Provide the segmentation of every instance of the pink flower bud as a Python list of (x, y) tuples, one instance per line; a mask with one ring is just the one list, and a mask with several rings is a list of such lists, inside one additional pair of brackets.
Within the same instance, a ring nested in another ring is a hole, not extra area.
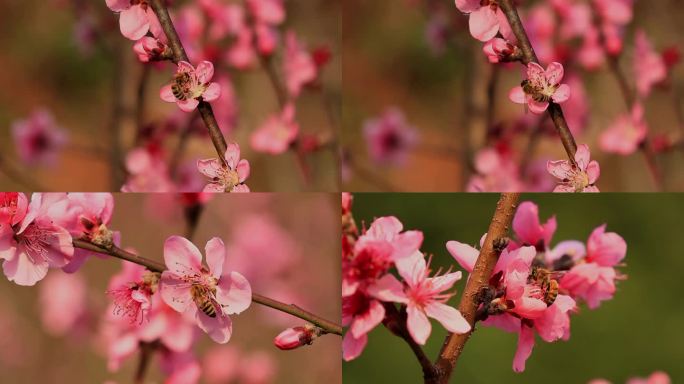
[(280, 333), (274, 340), (275, 346), (282, 350), (290, 350), (298, 348), (305, 345), (310, 345), (321, 333), (320, 328), (308, 324), (306, 325), (287, 329)]

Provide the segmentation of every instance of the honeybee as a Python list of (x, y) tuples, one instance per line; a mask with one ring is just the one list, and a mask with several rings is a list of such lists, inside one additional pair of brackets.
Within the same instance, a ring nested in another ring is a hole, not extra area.
[(564, 272), (560, 271), (551, 271), (547, 269), (539, 267), (533, 267), (529, 279), (539, 285), (544, 295), (543, 299), (548, 306), (552, 305), (555, 301), (559, 293), (559, 284), (557, 279), (561, 277)]
[(215, 300), (212, 296), (212, 292), (206, 287), (201, 285), (193, 284), (191, 287), (191, 292), (192, 298), (194, 302), (200, 310), (208, 316), (214, 319), (217, 315), (217, 312), (220, 311), (220, 306)]
[(551, 101), (551, 96), (548, 96), (542, 93), (537, 89), (532, 84), (527, 78), (521, 82), (521, 86), (525, 94), (531, 95), (533, 100), (540, 102), (547, 102)]
[(171, 84), (171, 89), (173, 94), (177, 99), (182, 101), (187, 99), (186, 93), (186, 89), (187, 85), (190, 81), (190, 74), (186, 72), (181, 72), (174, 75), (174, 81), (172, 85)]

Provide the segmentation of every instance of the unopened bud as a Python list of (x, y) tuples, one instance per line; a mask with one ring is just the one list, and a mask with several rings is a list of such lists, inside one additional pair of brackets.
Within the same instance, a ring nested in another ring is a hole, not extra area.
[(274, 340), (275, 346), (282, 350), (290, 350), (298, 348), (302, 346), (312, 344), (314, 340), (322, 334), (322, 330), (315, 326), (309, 324), (287, 329), (280, 333)]

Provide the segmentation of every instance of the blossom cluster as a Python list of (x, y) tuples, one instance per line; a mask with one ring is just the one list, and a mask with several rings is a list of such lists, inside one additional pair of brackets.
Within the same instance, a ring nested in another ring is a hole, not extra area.
[[(111, 278), (107, 292), (112, 300), (101, 333), (104, 342), (110, 370), (117, 370), (125, 359), (134, 355), (144, 343), (157, 345), (162, 352), (162, 367), (170, 377), (178, 377), (175, 382), (192, 383), (198, 380), (201, 369), (191, 349), (196, 339), (196, 328), (202, 329), (215, 342), (223, 344), (230, 340), (232, 332), (231, 315), (241, 313), (251, 305), (252, 296), (250, 283), (244, 276), (223, 266), (228, 258), (227, 248), (221, 239), (213, 238), (207, 242), (205, 249), (206, 263), (196, 246), (183, 237), (170, 236), (164, 244), (165, 271), (147, 270), (141, 265), (124, 261), (120, 272)], [(50, 333), (60, 334), (82, 326), (87, 316), (85, 283), (73, 273), (80, 269), (88, 258), (94, 255), (103, 258), (112, 257), (76, 246), (74, 240), (84, 241), (107, 250), (113, 249), (120, 240), (120, 235), (108, 228), (114, 208), (113, 195), (106, 193), (35, 193), (29, 197), (21, 193), (0, 193), (0, 258), (4, 274), (8, 280), (22, 286), (33, 286), (45, 279), (41, 287), (41, 299), (45, 308), (42, 319)], [(60, 269), (67, 274), (57, 271), (47, 274), (52, 269)]]
[[(454, 293), (447, 293), (461, 277), (461, 272), (432, 275), (424, 255), (419, 251), (424, 235), (419, 231), (403, 231), (403, 224), (395, 217), (383, 217), (375, 219), (368, 229), (359, 233), (351, 213), (352, 196), (345, 193), (342, 198), (342, 299), (343, 325), (349, 327), (343, 339), (343, 358), (347, 361), (357, 358), (362, 352), (368, 341), (368, 333), (385, 320), (386, 306), (400, 303), (407, 316), (406, 324), (409, 334), (417, 344), (425, 344), (431, 333), (430, 317), (436, 320), (451, 332), (464, 333), (470, 331), (470, 326), (457, 309), (445, 304)], [(399, 273), (401, 281), (389, 272), (393, 267)]]
[[(523, 202), (516, 211), (513, 221), (514, 236), (503, 250), (491, 276), (488, 287), (481, 292), (480, 307), (484, 318), (483, 325), (496, 327), (504, 331), (518, 333), (518, 344), (513, 363), (513, 369), (517, 372), (522, 372), (535, 344), (535, 334), (547, 342), (570, 339), (570, 317), (578, 311), (578, 302), (585, 302), (590, 309), (598, 308), (601, 302), (611, 299), (616, 291), (616, 282), (625, 278), (617, 269), (626, 255), (626, 244), (623, 238), (614, 232), (605, 232), (605, 224), (593, 230), (586, 243), (575, 240), (564, 240), (552, 247), (551, 242), (557, 227), (555, 215), (542, 224), (539, 219), (538, 208), (533, 202)], [(467, 244), (452, 240), (446, 244), (447, 249), (462, 268), (471, 273), (480, 251)]]
[[(545, 342), (570, 339), (570, 317), (578, 312), (579, 303), (584, 302), (591, 309), (597, 309), (602, 302), (613, 298), (616, 291), (616, 282), (625, 278), (618, 270), (626, 254), (626, 242), (618, 234), (606, 231), (606, 224), (593, 229), (586, 242), (568, 240), (552, 245), (552, 239), (557, 227), (556, 217), (552, 217), (542, 224), (539, 219), (538, 208), (533, 202), (524, 202), (518, 207), (513, 220), (514, 237), (501, 243), (500, 256), (486, 285), (477, 294), (477, 321), (504, 331), (517, 333), (519, 338), (513, 364), (514, 371), (522, 372), (535, 344), (536, 334)], [(404, 231), (401, 222), (395, 217), (376, 218), (366, 230), (359, 232), (351, 212), (352, 196), (343, 193), (342, 206), (343, 325), (348, 326), (343, 345), (344, 360), (353, 360), (363, 352), (370, 331), (386, 320), (388, 305), (400, 304), (405, 314), (406, 327), (413, 341), (421, 345), (429, 338), (431, 331), (430, 316), (452, 333), (467, 333), (472, 328), (458, 310), (447, 303), (453, 293), (448, 292), (461, 277), (460, 271), (430, 276), (429, 264), (420, 250), (424, 234), (419, 231)], [(478, 248), (453, 240), (446, 243), (446, 249), (466, 272), (472, 273), (480, 252)], [(482, 246), (486, 233), (480, 240)], [(394, 268), (399, 277), (392, 273)]]
[[(160, 61), (172, 60), (178, 63), (172, 81), (160, 89), (161, 100), (176, 104), (183, 112), (194, 112), (201, 103), (211, 103), (215, 105), (214, 113), (223, 134), (230, 134), (237, 125), (238, 108), (232, 80), (227, 74), (229, 69), (248, 71), (261, 64), (275, 83), (274, 88), (281, 102), (282, 110), (269, 117), (251, 133), (249, 142), (253, 151), (277, 155), (292, 149), (303, 155), (318, 148), (318, 145), (299, 145), (299, 142), (318, 141), (317, 137), (302, 137), (296, 118), (296, 102), (305, 87), (318, 87), (321, 70), (330, 57), (326, 49), (308, 50), (293, 30), (282, 31), (287, 16), (283, 0), (249, 0), (242, 3), (227, 3), (216, 0), (204, 0), (184, 5), (170, 16), (190, 61), (181, 60), (174, 51), (153, 8), (153, 1), (106, 0), (107, 7), (119, 14), (120, 29), (123, 36), (136, 42), (133, 48), (141, 63), (161, 69)], [(190, 165), (182, 169), (171, 168), (161, 144), (170, 134), (181, 133), (182, 126), (187, 125), (192, 134), (206, 135), (195, 119), (182, 115), (172, 116), (167, 123), (142, 134), (143, 143), (129, 152), (126, 161), (126, 167), (129, 177), (122, 191), (196, 191), (201, 184), (196, 175), (190, 173)], [(204, 192), (248, 192), (250, 188), (244, 183), (249, 174), (249, 165), (246, 160), (239, 160), (240, 148), (237, 143), (231, 143), (222, 158), (197, 161), (196, 168), (210, 180), (204, 188)], [(282, 58), (280, 68), (274, 67), (279, 51)], [(215, 63), (221, 68), (221, 72), (215, 72)], [(282, 84), (279, 78), (278, 68), (283, 75)]]

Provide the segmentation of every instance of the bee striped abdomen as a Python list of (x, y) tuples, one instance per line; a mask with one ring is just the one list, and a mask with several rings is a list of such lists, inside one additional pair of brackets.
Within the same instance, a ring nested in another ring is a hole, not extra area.
[(193, 285), (191, 289), (192, 297), (199, 310), (200, 310), (208, 316), (212, 318), (215, 318), (217, 314), (216, 307), (212, 300), (210, 291), (205, 287), (197, 285)]

